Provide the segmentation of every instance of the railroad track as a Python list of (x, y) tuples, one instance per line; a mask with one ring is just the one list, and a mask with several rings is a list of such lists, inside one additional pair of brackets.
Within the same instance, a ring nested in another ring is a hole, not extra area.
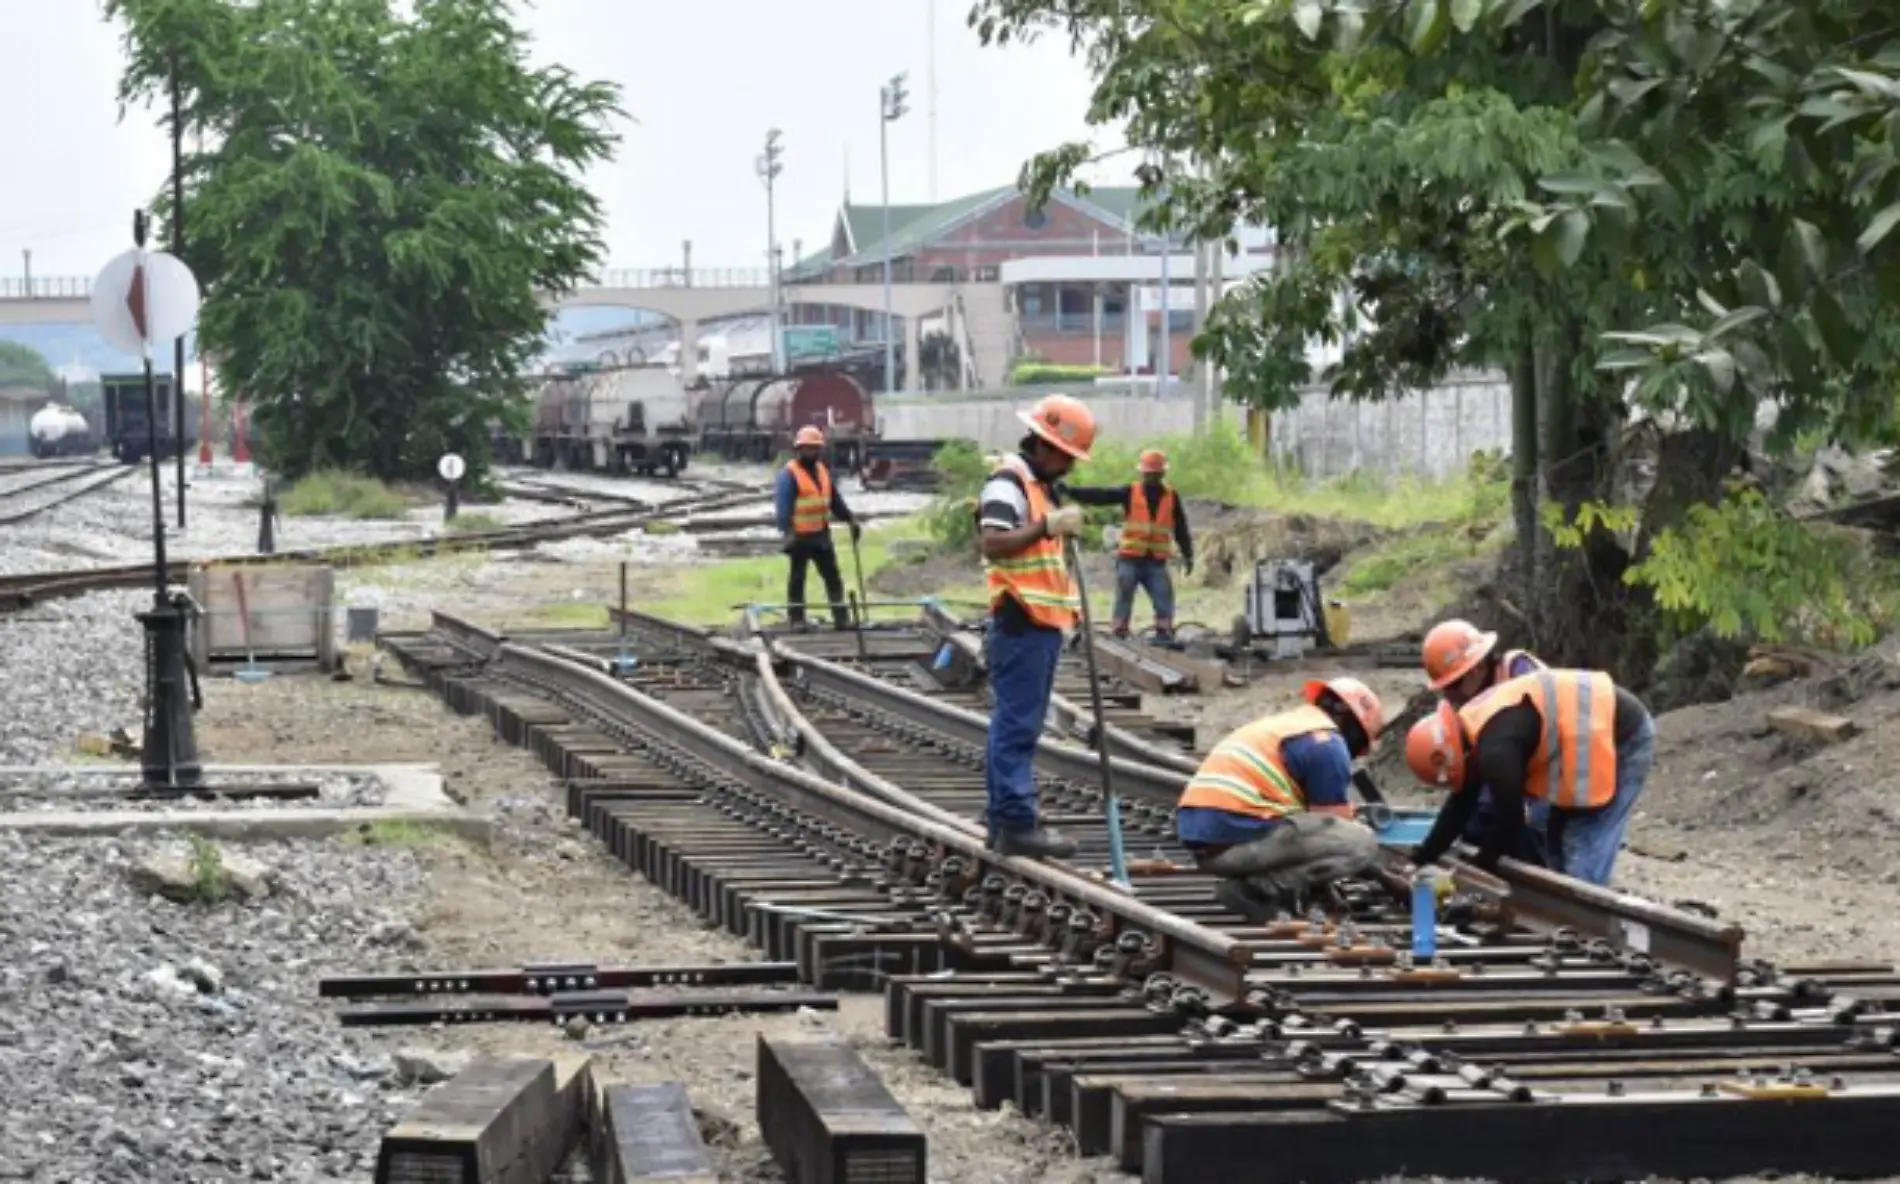
[(6, 470), (0, 477), (16, 477), (0, 488), (0, 527), (21, 524), (57, 507), (64, 505), (126, 478), (139, 471), (135, 466), (89, 463), (43, 467), (37, 466)]
[[(1407, 889), (1392, 864), (1344, 887), (1344, 909), (1252, 927), (1220, 908), (1205, 876), (1139, 875), (1127, 891), (1102, 881), (1089, 751), (1048, 738), (1039, 759), (1046, 804), (1082, 841), (1072, 862), (1006, 860), (984, 849), (975, 749), (983, 718), (969, 708), (788, 646), (628, 616), (629, 640), (597, 632), (503, 636), (446, 616), (425, 633), (385, 635), (383, 644), (460, 712), (485, 714), (503, 738), (534, 750), (566, 784), (569, 810), (626, 863), (822, 990), (883, 988), (888, 1030), (991, 1107), (1006, 1103), (1072, 1130), (1083, 1155), (1109, 1155), (1150, 1182), (1372, 1178), (1399, 1174), (1544, 1181), (1796, 1171), (1852, 1177), (1889, 1171), (1886, 1129), (1900, 1114), (1900, 971), (1881, 963), (1774, 967), (1741, 958), (1741, 930), (1512, 864), (1497, 878), (1459, 865), (1432, 959), (1411, 958)], [(1180, 771), (1123, 759), (1116, 767), (1143, 845), (1180, 791)]]
[[(271, 555), (244, 554), (168, 561), (168, 582), (183, 584), (192, 565), (261, 565), (290, 562), (312, 562), (351, 566), (396, 559), (470, 551), (524, 549), (546, 542), (585, 537), (609, 537), (653, 523), (667, 521), (691, 513), (734, 508), (760, 499), (760, 492), (728, 482), (706, 483), (706, 490), (656, 507), (626, 506), (578, 514), (555, 521), (430, 537), (277, 552)], [(150, 562), (0, 576), (0, 615), (51, 600), (105, 590), (150, 587), (155, 574)]]

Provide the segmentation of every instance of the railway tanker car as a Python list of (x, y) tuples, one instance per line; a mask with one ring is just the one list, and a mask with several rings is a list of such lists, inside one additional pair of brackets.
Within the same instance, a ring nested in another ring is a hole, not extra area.
[(90, 455), (98, 451), (99, 439), (86, 418), (70, 406), (54, 402), (47, 405), (33, 415), (29, 422), (29, 451), (34, 457), (43, 458)]
[(740, 378), (713, 386), (696, 402), (702, 449), (728, 460), (763, 462), (790, 451), (792, 438), (801, 427), (815, 426), (825, 431), (831, 463), (842, 471), (856, 471), (860, 466), (865, 442), (873, 433), (872, 397), (856, 378), (840, 370), (826, 368), (796, 372), (788, 376)]
[(524, 447), (505, 447), (499, 451), (507, 459), (525, 458), (538, 467), (588, 471), (675, 475), (686, 468), (695, 443), (687, 393), (666, 365), (657, 362), (601, 368), (574, 368), (549, 378), (536, 399), (531, 435)]

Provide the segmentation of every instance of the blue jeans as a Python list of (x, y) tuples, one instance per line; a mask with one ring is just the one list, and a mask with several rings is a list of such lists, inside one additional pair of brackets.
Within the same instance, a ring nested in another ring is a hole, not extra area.
[(1129, 626), (1137, 587), (1145, 589), (1153, 606), (1157, 630), (1164, 634), (1171, 632), (1174, 612), (1172, 583), (1165, 560), (1118, 558), (1116, 570), (1116, 593), (1113, 610), (1113, 629), (1118, 632), (1125, 632)]
[(1634, 806), (1643, 789), (1654, 758), (1655, 732), (1653, 719), (1646, 717), (1637, 732), (1616, 749), (1615, 792), (1610, 802), (1596, 810), (1551, 812), (1552, 850), (1558, 872), (1602, 887), (1607, 884)]
[[(1528, 802), (1526, 825), (1518, 831), (1516, 841), (1502, 853), (1506, 856), (1536, 866), (1548, 866), (1545, 839), (1549, 808), (1546, 802), (1533, 799)], [(1481, 788), (1479, 801), (1461, 836), (1464, 841), (1481, 847), (1489, 833), (1496, 811), (1494, 800), (1488, 786)]]
[(988, 825), (992, 832), (1032, 830), (1038, 825), (1038, 798), (1033, 772), (1034, 757), (1052, 693), (1064, 637), (1058, 630), (1024, 626), (1014, 633), (992, 625), (988, 634), (988, 675), (994, 700), (987, 738), (985, 773)]

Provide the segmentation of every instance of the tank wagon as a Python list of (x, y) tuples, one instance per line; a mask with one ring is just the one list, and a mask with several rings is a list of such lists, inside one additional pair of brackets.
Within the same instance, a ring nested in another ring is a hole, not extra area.
[(844, 471), (856, 471), (860, 466), (865, 442), (873, 433), (872, 396), (851, 374), (836, 370), (816, 370), (784, 376), (744, 377), (711, 386), (696, 403), (702, 450), (732, 461), (764, 461), (790, 451), (792, 438), (803, 427), (816, 426), (826, 433), (831, 464)]
[(29, 419), (29, 450), (34, 457), (42, 458), (89, 455), (98, 451), (99, 441), (87, 419), (70, 406), (53, 401), (37, 412)]
[(664, 363), (642, 363), (603, 367), (573, 367), (550, 377), (536, 397), (531, 434), (524, 442), (503, 442), (497, 453), (506, 460), (525, 461), (538, 467), (601, 472), (675, 475), (686, 469), (695, 438), (686, 391)]

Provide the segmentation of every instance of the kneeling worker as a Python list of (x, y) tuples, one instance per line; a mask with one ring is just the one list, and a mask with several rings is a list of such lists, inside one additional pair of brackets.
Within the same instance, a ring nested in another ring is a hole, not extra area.
[(1525, 824), (1525, 798), (1548, 803), (1546, 847), (1553, 870), (1598, 885), (1607, 885), (1634, 804), (1643, 789), (1654, 754), (1655, 727), (1645, 704), (1602, 671), (1544, 670), (1506, 681), (1456, 710), (1447, 702), (1410, 731), (1406, 748), (1407, 763), (1420, 781), (1449, 788), (1450, 795), (1414, 858), (1419, 865), (1434, 862), (1448, 851), (1476, 807), (1478, 786), (1490, 788), (1497, 813), (1475, 859), (1478, 866), (1491, 871)]
[[(1545, 664), (1527, 651), (1513, 650), (1497, 653), (1497, 633), (1481, 631), (1463, 619), (1450, 619), (1435, 626), (1425, 636), (1422, 648), (1423, 667), (1430, 684), (1453, 708), (1459, 708), (1484, 691), (1510, 679), (1545, 669)], [(1548, 803), (1534, 799), (1526, 803), (1526, 824), (1503, 854), (1524, 862), (1546, 867), (1545, 837)], [(1459, 837), (1474, 846), (1481, 845), (1491, 830), (1496, 811), (1492, 793), (1488, 787), (1479, 787), (1477, 804)]]
[(819, 458), (826, 440), (818, 427), (809, 426), (800, 429), (794, 439), (795, 457), (780, 471), (775, 488), (776, 518), (790, 561), (787, 589), (788, 619), (794, 627), (804, 624), (806, 616), (805, 590), (808, 565), (815, 565), (824, 584), (836, 627), (841, 631), (851, 628), (843, 583), (830, 532), (832, 517), (848, 524), (854, 543), (863, 532), (834, 483), (830, 468)]
[(1305, 894), (1365, 870), (1375, 860), (1379, 843), (1373, 831), (1355, 820), (1348, 796), (1354, 758), (1365, 756), (1384, 728), (1384, 709), (1376, 695), (1359, 680), (1344, 677), (1305, 684), (1305, 706), (1259, 719), (1231, 733), (1217, 745), (1188, 784), (1177, 806), (1176, 831), (1202, 870), (1224, 878), (1215, 893), (1222, 904), (1259, 925), (1281, 911), (1300, 911)]

